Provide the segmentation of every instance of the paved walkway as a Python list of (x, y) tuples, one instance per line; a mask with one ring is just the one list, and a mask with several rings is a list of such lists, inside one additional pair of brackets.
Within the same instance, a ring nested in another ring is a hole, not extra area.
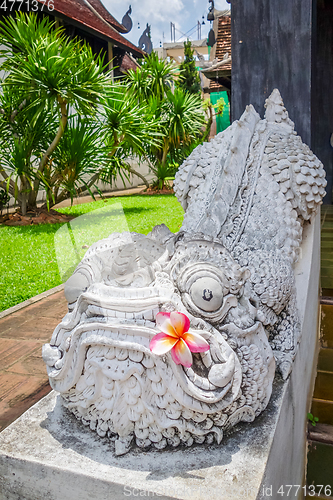
[[(137, 187), (122, 190), (112, 191), (103, 193), (103, 199), (107, 199), (113, 197), (125, 196), (142, 193), (146, 188), (145, 184)], [(83, 196), (73, 199), (73, 205), (76, 205), (84, 203), (89, 203), (95, 200), (89, 195)], [(67, 207), (71, 206), (71, 200), (67, 199), (53, 207), (54, 209)], [(95, 197), (96, 201), (102, 199), (100, 195), (96, 194)]]
[(42, 345), (50, 340), (53, 330), (67, 311), (67, 304), (62, 290), (35, 303), (21, 309), (0, 319), (0, 431), (8, 425), (51, 390), (48, 381), (45, 365), (41, 357), (41, 351)]

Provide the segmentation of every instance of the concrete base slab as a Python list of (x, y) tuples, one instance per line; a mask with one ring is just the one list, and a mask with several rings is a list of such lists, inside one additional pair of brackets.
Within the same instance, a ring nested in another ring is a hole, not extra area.
[(144, 496), (193, 500), (212, 498), (235, 499), (256, 499), (259, 492), (273, 438), (278, 412), (285, 383), (276, 383), (273, 399), (265, 413), (252, 424), (239, 424), (236, 432), (226, 437), (221, 445), (201, 446), (174, 450), (150, 451), (135, 449), (124, 456), (115, 457), (113, 443), (106, 439), (101, 439), (79, 422), (61, 404), (60, 397), (53, 392), (43, 399), (0, 434), (0, 500), (92, 500), (116, 500), (128, 497)]

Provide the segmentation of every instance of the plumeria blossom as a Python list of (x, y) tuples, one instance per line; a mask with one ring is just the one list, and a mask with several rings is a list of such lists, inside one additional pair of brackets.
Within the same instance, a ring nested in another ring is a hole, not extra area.
[(189, 333), (190, 321), (188, 317), (183, 313), (174, 311), (170, 313), (164, 312), (157, 313), (156, 318), (156, 325), (163, 331), (154, 336), (150, 343), (150, 349), (154, 354), (163, 355), (171, 350), (171, 355), (173, 360), (176, 364), (180, 364), (186, 367), (190, 367), (193, 361), (191, 352), (197, 353), (208, 351), (210, 347), (206, 340), (200, 335), (196, 333)]

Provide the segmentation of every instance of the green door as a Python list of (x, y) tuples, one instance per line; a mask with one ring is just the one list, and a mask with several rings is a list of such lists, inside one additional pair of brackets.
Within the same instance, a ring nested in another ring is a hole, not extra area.
[(210, 98), (212, 105), (215, 105), (217, 102), (221, 97), (224, 99), (225, 103), (223, 111), (224, 112), (220, 115), (216, 116), (216, 133), (218, 133), (226, 129), (230, 124), (230, 105), (227, 92), (225, 91), (221, 91), (223, 92), (213, 92), (210, 94)]

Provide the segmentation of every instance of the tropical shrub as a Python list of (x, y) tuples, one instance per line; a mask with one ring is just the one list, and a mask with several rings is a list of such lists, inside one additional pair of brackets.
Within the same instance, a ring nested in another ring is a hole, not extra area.
[[(2, 82), (1, 103), (8, 105), (8, 95), (15, 95), (13, 106), (2, 114), (2, 124), (0, 128), (5, 131), (6, 161), (0, 165), (2, 180), (1, 187), (5, 184), (10, 193), (18, 199), (24, 213), (27, 207), (35, 208), (38, 191), (41, 186), (51, 188), (47, 183), (46, 172), (52, 168), (52, 156), (65, 132), (70, 110), (84, 116), (95, 116), (96, 107), (110, 78), (105, 70), (102, 58), (94, 55), (90, 47), (81, 41), (71, 40), (65, 36), (62, 28), (56, 28), (54, 23), (46, 18), (38, 20), (36, 15), (18, 12), (15, 18), (9, 16), (0, 21), (0, 44), (4, 47), (0, 54), (5, 59), (0, 68), (6, 72)], [(38, 140), (41, 128), (47, 128), (50, 133), (43, 134), (39, 144), (31, 150), (28, 137), (30, 132)], [(13, 124), (24, 128), (21, 134), (17, 134), (13, 129)]]
[(46, 204), (48, 208), (68, 197), (72, 198), (95, 186), (98, 180), (111, 184), (118, 175), (124, 180), (131, 174), (137, 175), (148, 185), (146, 178), (131, 166), (129, 158), (135, 156), (140, 162), (147, 159), (161, 186), (168, 177), (173, 177), (175, 170), (174, 165), (182, 160), (200, 139), (205, 120), (199, 95), (193, 95), (179, 88), (173, 92), (176, 69), (173, 63), (161, 60), (155, 52), (141, 60), (141, 66), (135, 71), (130, 71), (124, 83), (111, 84), (111, 75), (107, 72), (101, 56), (94, 55), (90, 47), (83, 42), (67, 38), (62, 28), (57, 28), (47, 17), (40, 20), (35, 15), (18, 12), (15, 18), (8, 16), (0, 21), (1, 70), (5, 73), (0, 85), (0, 187), (16, 199), (24, 215), (28, 209), (36, 209), (37, 194), (42, 188), (46, 193)]
[(184, 92), (182, 89), (175, 89), (174, 93), (168, 91), (160, 106), (154, 105), (155, 114), (156, 118), (159, 122), (161, 130), (163, 134), (163, 143), (158, 147), (151, 148), (151, 157), (156, 159), (154, 163), (166, 164), (168, 155), (172, 161), (175, 160), (176, 152), (182, 147), (188, 146), (200, 136), (205, 121), (203, 113), (201, 111), (201, 100), (200, 96)]
[(180, 71), (179, 76), (176, 83), (178, 87), (187, 92), (194, 94), (198, 94), (201, 90), (201, 86), (199, 74), (196, 65), (190, 40), (186, 40), (188, 41), (184, 41), (184, 59), (180, 66)]
[[(47, 147), (54, 130), (53, 116), (47, 108), (41, 110), (36, 115), (37, 107), (30, 105), (19, 90), (3, 85), (0, 94), (0, 131), (2, 139), (0, 147), (1, 154), (0, 159), (0, 186), (12, 195), (18, 202), (23, 212), (26, 212), (30, 192), (36, 179), (36, 165), (37, 159), (42, 157), (43, 152)], [(41, 174), (38, 182), (43, 182), (44, 178)]]
[(101, 180), (110, 183), (118, 176), (127, 178), (130, 173), (135, 175), (142, 179), (148, 188), (149, 186), (148, 182), (142, 174), (131, 166), (128, 159), (134, 156), (139, 160), (147, 159), (147, 152), (153, 147), (158, 147), (162, 142), (160, 127), (150, 108), (145, 100), (141, 100), (136, 97), (136, 93), (132, 91), (127, 91), (126, 85), (120, 83), (107, 88), (102, 103), (101, 118), (103, 131), (108, 151), (109, 160), (106, 165), (101, 174)]
[(164, 164), (158, 163), (157, 162), (156, 166), (152, 166), (151, 168), (156, 177), (156, 178), (152, 184), (152, 188), (156, 188), (159, 190), (163, 190), (165, 187), (170, 188), (170, 182), (168, 181), (174, 180), (175, 175), (179, 167), (179, 164), (174, 162), (168, 162)]
[(102, 171), (109, 160), (108, 153), (102, 129), (99, 123), (87, 116), (74, 115), (69, 117), (66, 129), (60, 141), (58, 146), (53, 153), (52, 158), (46, 165), (44, 172), (44, 185), (47, 195), (47, 200), (48, 206), (52, 206), (70, 197), (72, 201), (74, 197), (78, 196), (86, 190), (93, 196), (93, 194), (90, 188), (93, 186), (98, 189), (96, 183), (100, 176)]
[[(201, 106), (201, 96), (186, 92), (180, 88), (176, 88), (172, 93), (173, 78), (177, 70), (173, 64), (165, 60), (159, 60), (155, 52), (143, 60), (141, 67), (135, 71), (130, 71), (126, 82), (129, 95), (133, 96), (137, 102), (145, 103), (156, 126), (160, 139), (159, 144), (149, 144), (146, 155), (149, 159), (151, 167), (157, 178), (157, 184), (163, 187), (165, 178), (174, 176), (172, 165), (182, 157), (181, 151), (190, 147), (201, 137), (205, 119)], [(169, 175), (172, 170), (173, 175)]]
[(163, 101), (166, 94), (173, 87), (174, 77), (177, 72), (176, 66), (171, 62), (164, 60), (160, 60), (157, 53), (153, 51), (150, 55), (147, 55), (144, 59), (140, 61), (141, 66), (135, 70), (129, 70), (126, 80), (127, 80), (127, 86), (136, 97), (138, 100), (148, 102), (151, 96), (159, 102)]

